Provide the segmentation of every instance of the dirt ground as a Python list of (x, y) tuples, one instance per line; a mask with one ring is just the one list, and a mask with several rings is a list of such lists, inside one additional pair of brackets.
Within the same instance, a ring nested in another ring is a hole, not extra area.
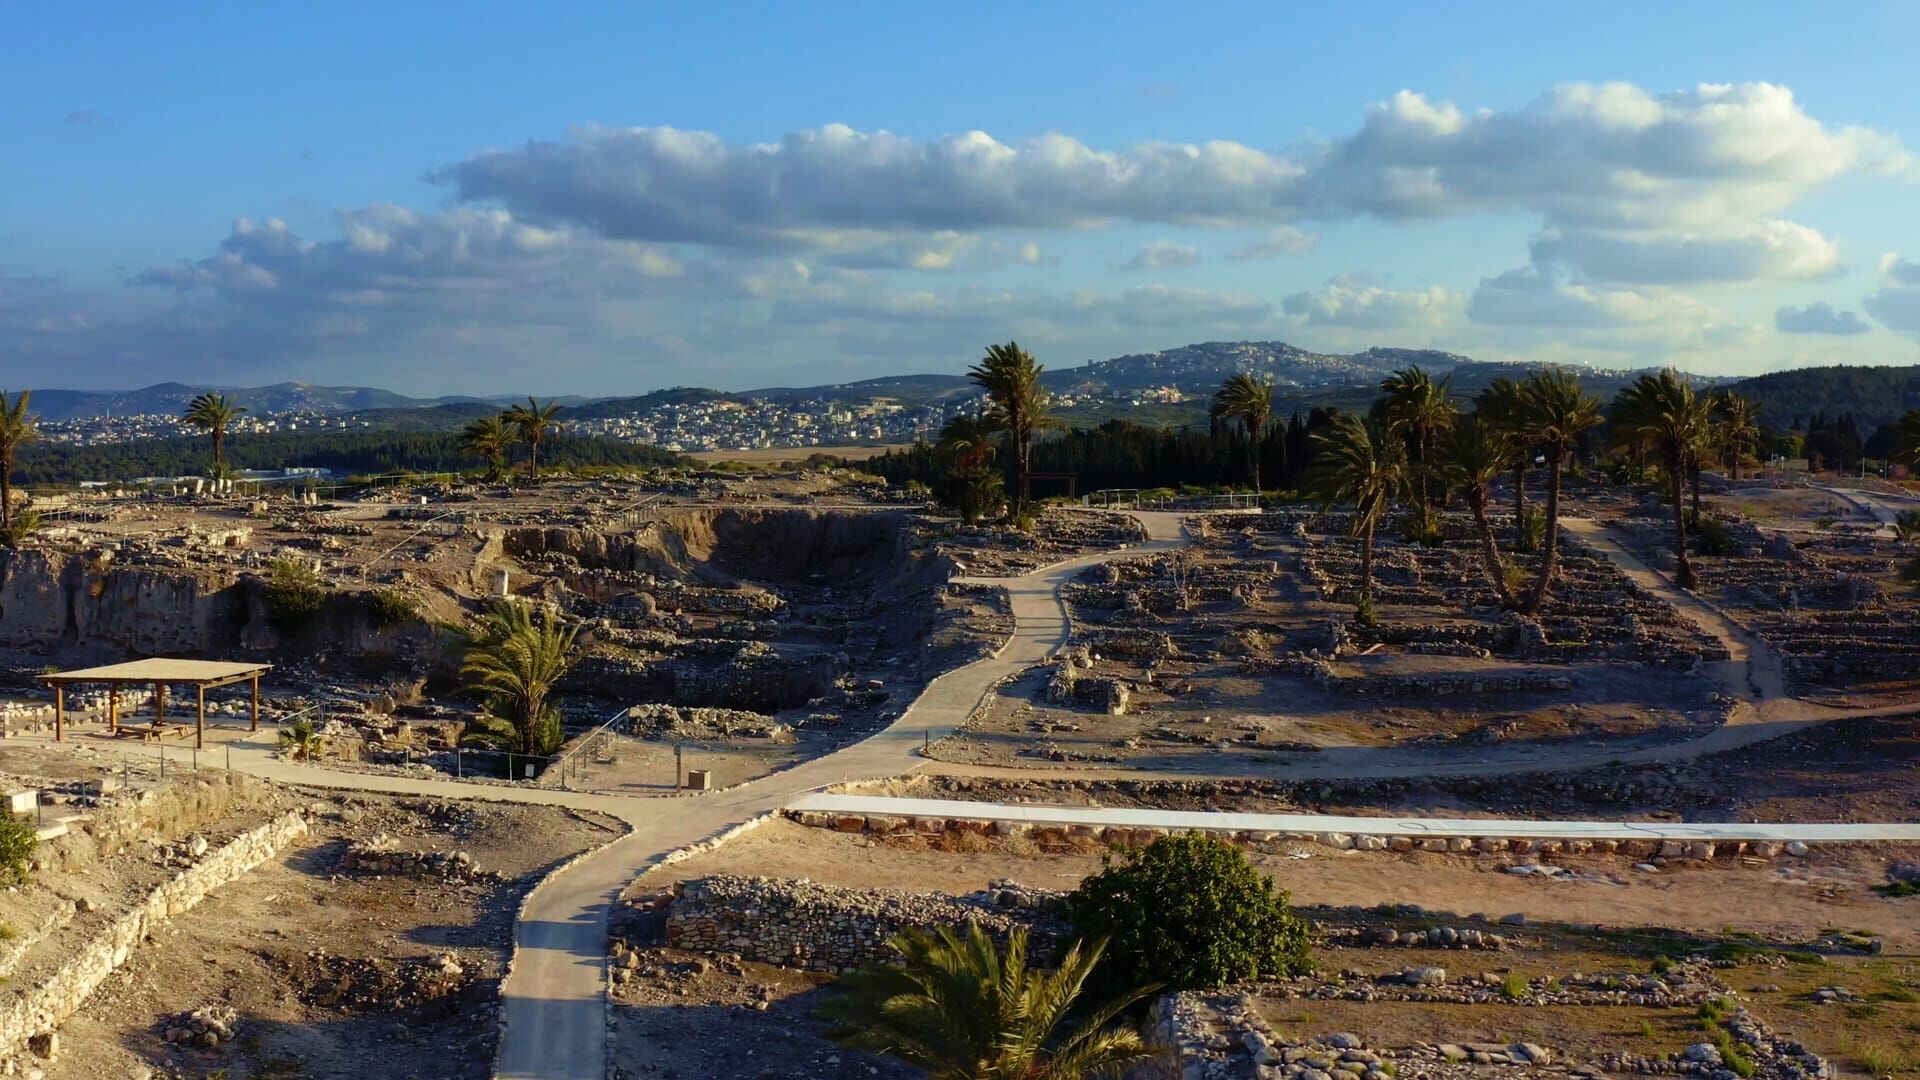
[[(1573, 881), (1508, 874), (1499, 869), (1510, 860), (1430, 853), (1343, 852), (1283, 844), (1249, 854), (1299, 905), (1317, 907), (1373, 906), (1384, 902), (1414, 904), (1426, 909), (1629, 927), (1667, 927), (1714, 934), (1727, 927), (1788, 941), (1803, 941), (1836, 924), (1881, 934), (1889, 954), (1920, 951), (1920, 901), (1884, 899), (1868, 889), (1885, 881), (1889, 862), (1920, 857), (1920, 849), (1888, 845), (1815, 849), (1813, 856), (1760, 868), (1672, 864), (1658, 873), (1637, 872), (1626, 860), (1610, 857), (1555, 857), (1552, 861), (1573, 871)], [(780, 821), (764, 826), (712, 851), (652, 872), (635, 881), (637, 891), (711, 874), (805, 877), (831, 885), (971, 892), (1001, 878), (1036, 887), (1068, 889), (1101, 865), (1098, 845), (1074, 855), (1046, 855), (1025, 841), (980, 841), (964, 853), (932, 850), (913, 838), (885, 842)]]
[[(1350, 979), (1432, 964), (1453, 973), (1561, 980), (1571, 972), (1645, 974), (1664, 958), (1702, 954), (1726, 958), (1716, 976), (1763, 1020), (1851, 1070), (1866, 1060), (1920, 1062), (1920, 902), (1882, 898), (1870, 892), (1890, 861), (1915, 858), (1920, 848), (1889, 846), (1819, 849), (1808, 859), (1761, 868), (1672, 865), (1657, 873), (1639, 872), (1617, 858), (1556, 858), (1572, 875), (1560, 881), (1504, 873), (1500, 861), (1430, 853), (1340, 853), (1282, 846), (1251, 853), (1255, 865), (1290, 892), (1296, 909), (1313, 921), (1412, 928), (1498, 921), (1514, 947), (1496, 952), (1321, 947), (1319, 977)], [(808, 1016), (824, 992), (824, 976), (654, 951), (643, 954), (642, 978), (622, 995), (617, 1038), (627, 1076), (807, 1076), (834, 1051)], [(1585, 1060), (1609, 1051), (1665, 1055), (1702, 1040), (1691, 1007), (1469, 1005), (1298, 999), (1257, 983), (1244, 989), (1281, 1036), (1303, 1038), (1355, 1030), (1374, 1048), (1443, 1042), (1536, 1042)], [(848, 887), (970, 892), (1000, 878), (1063, 891), (1100, 867), (1099, 851), (1045, 855), (1023, 841), (970, 840), (963, 851), (932, 850), (917, 838), (883, 841), (776, 822), (717, 849), (642, 877), (637, 889), (718, 873), (797, 877)], [(733, 1029), (781, 1048), (785, 1065), (757, 1068), (713, 1046), (710, 1036)], [(1877, 954), (1835, 943), (1841, 931), (1878, 939)], [(1821, 987), (1838, 987), (1852, 996), (1838, 1003), (1816, 1003), (1811, 995)], [(691, 1050), (681, 1032), (701, 1031)]]
[(686, 455), (704, 463), (738, 462), (760, 465), (802, 461), (814, 454), (828, 455), (851, 461), (860, 461), (880, 456), (893, 450), (909, 448), (909, 444), (866, 445), (796, 447), (738, 450), (697, 451)]
[(868, 1077), (883, 1080), (907, 1080), (919, 1073), (888, 1060), (839, 1048), (826, 1038), (831, 1026), (813, 1014), (829, 992), (830, 976), (665, 949), (648, 949), (639, 952), (637, 978), (614, 991), (614, 1075), (621, 1080), (694, 1080), (719, 1076), (766, 1080), (811, 1080), (823, 1077)]
[[(351, 1077), (483, 1077), (490, 1073), (498, 989), (519, 899), (554, 863), (614, 836), (614, 824), (556, 809), (475, 803), (434, 803), (367, 796), (332, 799), (309, 836), (164, 926), (62, 1027), (62, 1055), (47, 1071), (51, 1080), (137, 1075), (143, 1067), (165, 1075), (296, 1078)], [(466, 850), (484, 874), (470, 880), (369, 875), (343, 868), (341, 856), (349, 841), (384, 832), (406, 850)], [(184, 1048), (165, 1043), (163, 1017), (211, 1004), (232, 1006), (238, 1013), (235, 1042), (214, 1049)]]

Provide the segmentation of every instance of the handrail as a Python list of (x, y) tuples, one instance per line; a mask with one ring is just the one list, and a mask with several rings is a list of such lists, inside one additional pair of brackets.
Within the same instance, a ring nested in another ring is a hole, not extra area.
[(597, 737), (602, 736), (616, 721), (629, 716), (632, 706), (623, 706), (602, 723), (589, 731), (575, 742), (572, 748), (554, 758), (549, 766), (549, 771), (562, 765), (575, 754), (587, 747)]

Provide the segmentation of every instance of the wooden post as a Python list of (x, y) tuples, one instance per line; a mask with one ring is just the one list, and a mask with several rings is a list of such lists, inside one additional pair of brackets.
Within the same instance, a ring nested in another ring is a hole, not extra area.
[(155, 704), (154, 715), (154, 723), (156, 730), (165, 722), (165, 683), (155, 682), (153, 691)]
[(196, 750), (203, 748), (205, 717), (205, 687), (200, 685), (197, 689), (197, 700), (195, 746)]
[(55, 705), (56, 742), (63, 741), (64, 713), (64, 684), (56, 683), (54, 687), (56, 696)]
[(109, 693), (109, 711), (110, 733), (118, 735), (118, 683), (111, 683)]
[(260, 679), (258, 673), (251, 679), (251, 706), (250, 731), (257, 731), (259, 723), (260, 693)]

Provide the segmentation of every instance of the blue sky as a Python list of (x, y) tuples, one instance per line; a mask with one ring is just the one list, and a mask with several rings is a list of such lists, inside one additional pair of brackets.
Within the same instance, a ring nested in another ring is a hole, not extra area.
[(618, 393), (689, 383), (742, 387), (963, 368), (986, 342), (1015, 335), (1053, 366), (1209, 339), (1274, 338), (1325, 350), (1416, 344), (1498, 358), (1735, 372), (1817, 363), (1911, 363), (1920, 326), (1920, 170), (1906, 157), (1920, 139), (1909, 65), (1920, 8), (1620, 4), (1541, 12), (1542, 5), (1144, 5), (1101, 9), (1070, 5), (579, 5), (555, 13), (523, 5), (0, 5), (0, 384), (119, 387), (172, 378), (240, 385), (287, 379), (383, 385), (410, 392)]

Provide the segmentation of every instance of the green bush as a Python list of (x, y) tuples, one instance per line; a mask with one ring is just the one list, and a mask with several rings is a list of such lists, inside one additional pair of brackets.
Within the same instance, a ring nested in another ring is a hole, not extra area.
[(382, 630), (415, 620), (418, 616), (418, 605), (412, 595), (398, 588), (383, 588), (370, 594), (367, 599), (369, 614), (374, 625)]
[(305, 631), (325, 603), (326, 589), (314, 571), (300, 562), (284, 559), (275, 561), (271, 567), (265, 595), (269, 625), (283, 637), (295, 637)]
[(1124, 848), (1104, 859), (1102, 871), (1085, 879), (1067, 900), (1069, 917), (1078, 932), (1089, 940), (1107, 939), (1107, 951), (1096, 977), (1104, 987), (1127, 989), (1153, 984), (1173, 989), (1207, 988), (1247, 979), (1293, 975), (1311, 970), (1307, 923), (1290, 913), (1290, 896), (1259, 873), (1237, 847), (1201, 833), (1160, 838), (1143, 849)]
[(26, 881), (38, 840), (34, 826), (30, 822), (15, 819), (0, 810), (0, 881), (18, 884)]
[(1695, 532), (1698, 554), (1705, 556), (1722, 556), (1731, 554), (1734, 546), (1731, 535), (1725, 524), (1718, 519), (1710, 516), (1703, 516), (1695, 523)]

